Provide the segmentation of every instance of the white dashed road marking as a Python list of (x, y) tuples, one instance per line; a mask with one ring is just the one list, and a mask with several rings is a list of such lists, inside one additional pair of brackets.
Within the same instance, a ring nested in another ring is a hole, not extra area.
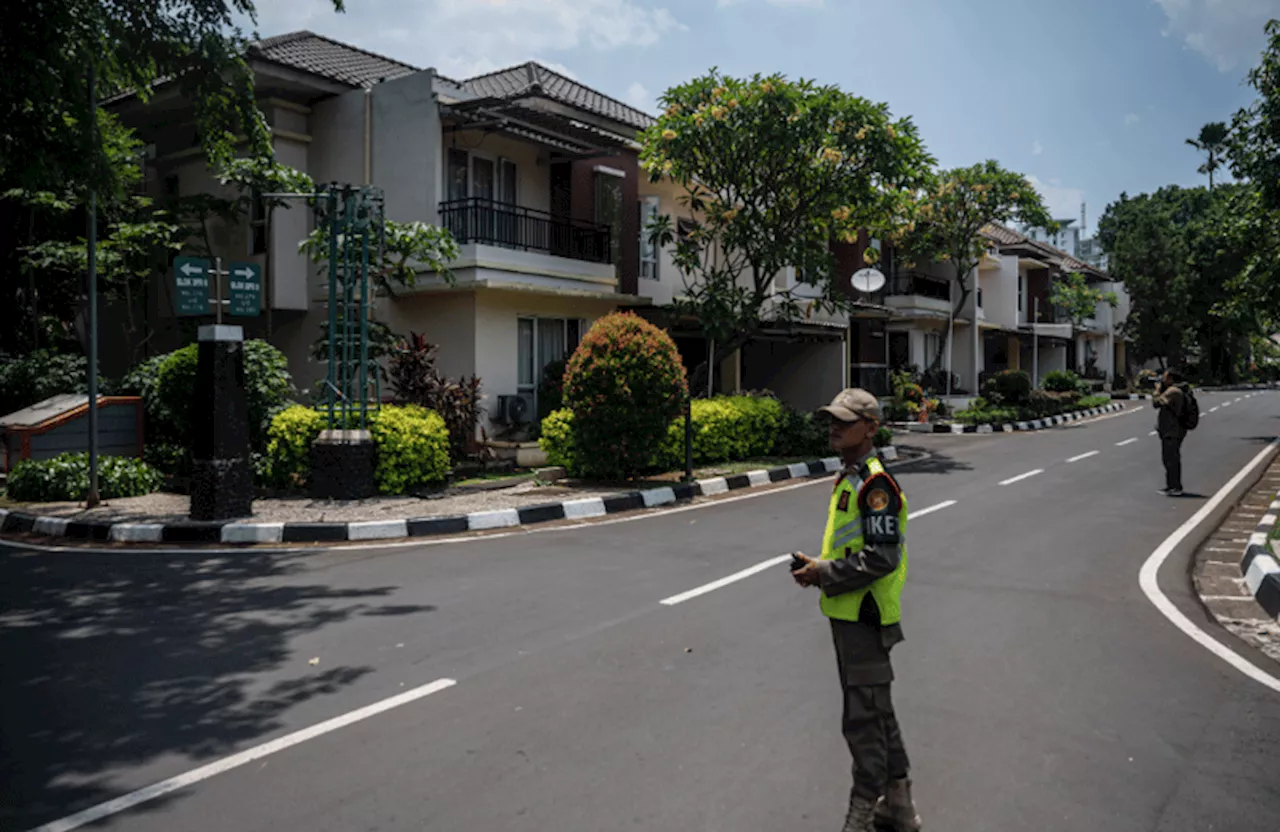
[(1099, 454), (1101, 451), (1094, 450), (1070, 458), (1066, 460), (1069, 463), (1073, 463)]
[(1035, 476), (1039, 474), (1043, 473), (1043, 469), (1037, 469), (1000, 482), (999, 485), (1004, 486), (1012, 484)]
[[(674, 606), (752, 576), (790, 560), (791, 555), (787, 554), (775, 557), (735, 573), (671, 597), (661, 600), (661, 605)], [(949, 500), (908, 514), (908, 519), (915, 519), (955, 505), (957, 501)]]
[(1135, 437), (1115, 443), (1117, 447), (1123, 446), (1137, 442), (1139, 440)]

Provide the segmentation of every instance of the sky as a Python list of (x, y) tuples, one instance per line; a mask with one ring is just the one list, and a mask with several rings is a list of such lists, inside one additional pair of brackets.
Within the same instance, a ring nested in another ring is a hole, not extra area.
[(930, 150), (944, 169), (992, 159), (1031, 178), (1056, 218), (1077, 218), (1086, 204), (1086, 234), (1091, 234), (1106, 207), (1122, 193), (1148, 193), (1166, 184), (1204, 185), (1198, 152), (1184, 142), (1209, 121), (1225, 121), (1255, 97), (1243, 80), (1265, 46), (1264, 24), (1280, 15), (1280, 0), (741, 0), (345, 0), (346, 13), (334, 13), (332, 0), (257, 0), (257, 30), (263, 37), (305, 29), (459, 79), (533, 59), (645, 111), (657, 112), (662, 91), (714, 68), (735, 76), (776, 73), (812, 80), (888, 105), (895, 116), (911, 116)]

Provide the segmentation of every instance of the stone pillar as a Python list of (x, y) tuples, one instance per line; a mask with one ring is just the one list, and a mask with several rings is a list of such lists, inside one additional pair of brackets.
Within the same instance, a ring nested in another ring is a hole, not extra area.
[(311, 454), (312, 465), (309, 480), (309, 494), (316, 499), (348, 501), (370, 498), (375, 494), (376, 449), (369, 430), (324, 430), (312, 445)]
[(252, 516), (253, 482), (250, 460), (249, 421), (244, 375), (243, 330), (240, 326), (208, 325), (199, 327), (197, 378), (192, 406), (193, 444), (193, 465), (190, 510), (191, 519), (199, 521), (217, 521)]

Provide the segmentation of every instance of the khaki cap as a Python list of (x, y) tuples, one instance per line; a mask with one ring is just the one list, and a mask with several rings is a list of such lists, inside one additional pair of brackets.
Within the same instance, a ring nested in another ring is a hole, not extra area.
[(832, 401), (830, 405), (819, 408), (819, 412), (826, 413), (841, 421), (850, 422), (860, 420), (870, 420), (881, 421), (881, 410), (878, 398), (864, 389), (856, 388), (849, 388), (840, 392)]

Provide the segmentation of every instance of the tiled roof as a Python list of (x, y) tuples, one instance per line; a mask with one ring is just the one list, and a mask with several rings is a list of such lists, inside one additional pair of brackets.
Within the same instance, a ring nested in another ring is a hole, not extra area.
[(996, 223), (991, 223), (984, 227), (980, 233), (987, 238), (1001, 245), (1015, 245), (1026, 241), (1027, 238), (1023, 235), (1004, 226)]
[(382, 80), (404, 76), (421, 71), (416, 67), (306, 31), (298, 31), (265, 39), (249, 45), (249, 54), (275, 63), (355, 87), (369, 86)]
[(462, 86), (480, 96), (488, 98), (511, 99), (539, 91), (554, 101), (625, 124), (638, 130), (647, 129), (656, 119), (641, 111), (614, 99), (535, 62), (528, 62), (521, 65), (475, 77), (462, 82)]

